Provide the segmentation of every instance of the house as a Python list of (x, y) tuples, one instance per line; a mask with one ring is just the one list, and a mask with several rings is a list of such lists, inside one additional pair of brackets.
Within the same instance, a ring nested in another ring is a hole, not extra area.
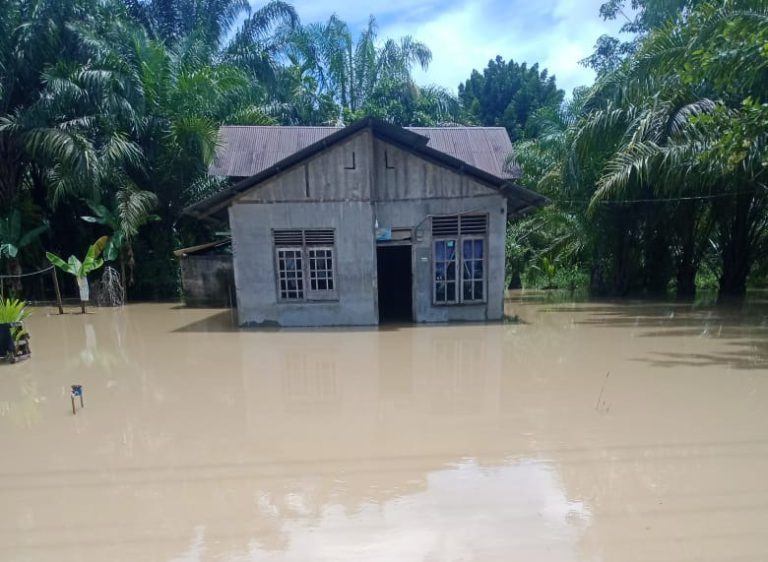
[(232, 178), (234, 185), (184, 210), (187, 214), (202, 219), (230, 220), (238, 314), (241, 325), (318, 326), (349, 325), (373, 325), (388, 319), (421, 322), (502, 320), (505, 271), (506, 218), (543, 205), (545, 198), (515, 185), (512, 174), (505, 172), (512, 145), (504, 128), (402, 128), (369, 117), (343, 128), (321, 127), (223, 127), (220, 134), (220, 148), (209, 173)]
[(231, 238), (226, 239), (176, 250), (174, 254), (180, 261), (181, 279), (185, 305), (196, 307), (211, 307), (232, 306), (234, 299), (234, 282), (233, 263), (231, 251)]

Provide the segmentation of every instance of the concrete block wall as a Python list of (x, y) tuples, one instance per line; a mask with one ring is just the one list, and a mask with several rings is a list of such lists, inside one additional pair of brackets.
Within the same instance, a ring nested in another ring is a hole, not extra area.
[[(379, 224), (394, 227), (414, 227), (414, 238), (412, 247), (413, 297), (413, 317), (415, 322), (478, 321), (499, 320), (503, 318), (505, 265), (506, 201), (502, 195), (491, 194), (487, 196), (468, 199), (433, 199), (414, 201), (380, 202), (375, 204), (375, 214)], [(433, 298), (431, 217), (435, 216), (468, 213), (487, 213), (489, 220), (489, 228), (486, 245), (486, 303), (477, 304), (433, 305)]]
[[(370, 202), (351, 202), (252, 204), (237, 204), (229, 207), (230, 225), (232, 234), (239, 321), (243, 325), (317, 326), (372, 325), (378, 322), (375, 275), (376, 266), (373, 211)], [(272, 230), (283, 228), (335, 228), (335, 270), (338, 300), (332, 301), (291, 303), (278, 301)]]
[[(229, 207), (230, 226), (232, 234), (239, 320), (244, 325), (313, 326), (376, 325), (378, 318), (375, 225), (415, 229), (412, 251), (413, 317), (416, 322), (476, 321), (498, 320), (503, 317), (503, 295), (505, 271), (506, 201), (501, 194), (463, 174), (438, 165), (376, 138), (368, 131), (362, 131), (311, 159), (281, 173), (237, 198)], [(486, 254), (486, 304), (433, 305), (431, 215), (487, 213), (489, 220)], [(272, 229), (334, 228), (336, 232), (336, 275), (338, 300), (300, 303), (278, 302)]]

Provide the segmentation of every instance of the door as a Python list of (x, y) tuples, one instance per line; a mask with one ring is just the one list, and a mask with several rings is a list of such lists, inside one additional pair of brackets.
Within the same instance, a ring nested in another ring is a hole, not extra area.
[(412, 261), (410, 245), (383, 245), (377, 247), (378, 293), (379, 322), (412, 322)]

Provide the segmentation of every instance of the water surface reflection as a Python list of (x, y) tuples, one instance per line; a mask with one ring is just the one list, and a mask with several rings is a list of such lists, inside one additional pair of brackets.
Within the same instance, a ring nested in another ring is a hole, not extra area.
[[(166, 305), (132, 305), (121, 311), (99, 310), (88, 316), (48, 317), (39, 309), (29, 323), (36, 343), (34, 360), (0, 371), (0, 502), (0, 558), (16, 560), (427, 560), (709, 560), (768, 558), (768, 541), (762, 523), (768, 516), (768, 489), (763, 482), (768, 467), (766, 305), (737, 309), (656, 303), (533, 303), (518, 298), (507, 306), (524, 324), (412, 327), (381, 330), (233, 331), (228, 312), (180, 309)], [(69, 410), (68, 385), (84, 384), (87, 408), (73, 417)]]

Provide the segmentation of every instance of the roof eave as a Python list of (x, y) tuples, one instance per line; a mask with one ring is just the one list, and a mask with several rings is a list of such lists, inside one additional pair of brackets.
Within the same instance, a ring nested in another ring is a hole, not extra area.
[(428, 146), (429, 138), (395, 125), (370, 117), (366, 117), (296, 152), (257, 174), (236, 183), (226, 189), (184, 209), (183, 213), (202, 220), (220, 220), (224, 217), (217, 216), (238, 195), (271, 177), (294, 166), (328, 147), (365, 129), (370, 129), (374, 134), (378, 133), (394, 144), (416, 152), (440, 165), (459, 173), (470, 175), (484, 184), (497, 189), (509, 198), (516, 198), (525, 202), (525, 207), (539, 207), (546, 204), (546, 199), (541, 196), (514, 184), (513, 180), (496, 176), (455, 157)]

